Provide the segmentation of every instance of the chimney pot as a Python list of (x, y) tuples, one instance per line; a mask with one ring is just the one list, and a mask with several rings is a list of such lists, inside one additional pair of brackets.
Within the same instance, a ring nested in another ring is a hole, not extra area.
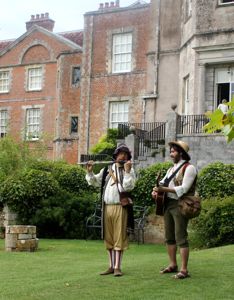
[(49, 18), (49, 13), (47, 11), (45, 14), (45, 18)]
[(33, 15), (31, 15), (31, 20), (34, 20), (35, 16)]
[(41, 13), (41, 19), (44, 19), (44, 13)]
[(109, 6), (109, 2), (105, 2), (105, 8), (108, 8)]
[(49, 18), (49, 13), (40, 13), (42, 14), (31, 15), (31, 20), (27, 22), (26, 23), (26, 30), (28, 30), (34, 25), (40, 26), (48, 30), (49, 31), (53, 32), (54, 24), (56, 22)]
[(114, 2), (110, 2), (110, 7), (114, 7), (115, 5), (114, 6), (115, 3)]
[(103, 9), (104, 5), (105, 4), (101, 3), (99, 5), (99, 9)]
[(119, 7), (120, 5), (120, 1), (118, 0), (116, 0), (115, 4), (117, 4), (114, 6)]
[(39, 14), (36, 14), (36, 19), (39, 19)]

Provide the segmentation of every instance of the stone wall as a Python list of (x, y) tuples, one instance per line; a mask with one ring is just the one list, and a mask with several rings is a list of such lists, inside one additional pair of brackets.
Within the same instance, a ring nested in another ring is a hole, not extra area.
[(32, 252), (38, 249), (38, 240), (36, 237), (36, 226), (22, 225), (12, 225), (10, 226), (6, 226), (5, 237), (5, 250), (8, 251), (27, 251)]

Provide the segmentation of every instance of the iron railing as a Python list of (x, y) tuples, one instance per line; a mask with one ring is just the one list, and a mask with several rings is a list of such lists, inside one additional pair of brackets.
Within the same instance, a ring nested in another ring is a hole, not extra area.
[(203, 126), (209, 122), (209, 119), (204, 115), (178, 115), (177, 117), (177, 121), (176, 128), (177, 134), (189, 134), (204, 133)]
[(121, 139), (125, 138), (125, 137), (131, 133), (134, 133), (139, 139), (139, 151), (138, 156), (144, 156), (145, 153), (149, 152), (150, 149), (156, 149), (158, 148), (158, 144), (164, 144), (165, 142), (165, 122), (153, 122), (149, 123), (120, 123), (118, 126), (118, 138)]

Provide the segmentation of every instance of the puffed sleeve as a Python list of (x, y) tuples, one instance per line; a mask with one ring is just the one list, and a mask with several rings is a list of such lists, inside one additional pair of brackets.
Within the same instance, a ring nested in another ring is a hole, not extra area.
[(87, 173), (85, 177), (89, 185), (91, 185), (95, 187), (100, 187), (102, 182), (103, 172), (104, 172), (104, 168), (97, 174), (92, 173), (94, 172)]
[(133, 168), (130, 169), (132, 170), (128, 173), (124, 172), (123, 181), (123, 188), (125, 191), (129, 191), (133, 190), (134, 186), (135, 188), (136, 179), (135, 172)]

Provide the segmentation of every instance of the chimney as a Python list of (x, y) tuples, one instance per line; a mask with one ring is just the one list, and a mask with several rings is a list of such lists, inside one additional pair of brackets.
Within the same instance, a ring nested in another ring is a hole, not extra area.
[(120, 1), (118, 0), (115, 1), (115, 6), (118, 7), (120, 6)]
[(99, 6), (99, 10), (102, 10), (104, 8), (104, 4), (102, 3), (100, 3)]
[(33, 25), (37, 25), (42, 27), (52, 32), (54, 27), (55, 21), (49, 18), (49, 13), (40, 13), (42, 14), (31, 15), (31, 17), (30, 21), (26, 22), (26, 30), (28, 31)]

